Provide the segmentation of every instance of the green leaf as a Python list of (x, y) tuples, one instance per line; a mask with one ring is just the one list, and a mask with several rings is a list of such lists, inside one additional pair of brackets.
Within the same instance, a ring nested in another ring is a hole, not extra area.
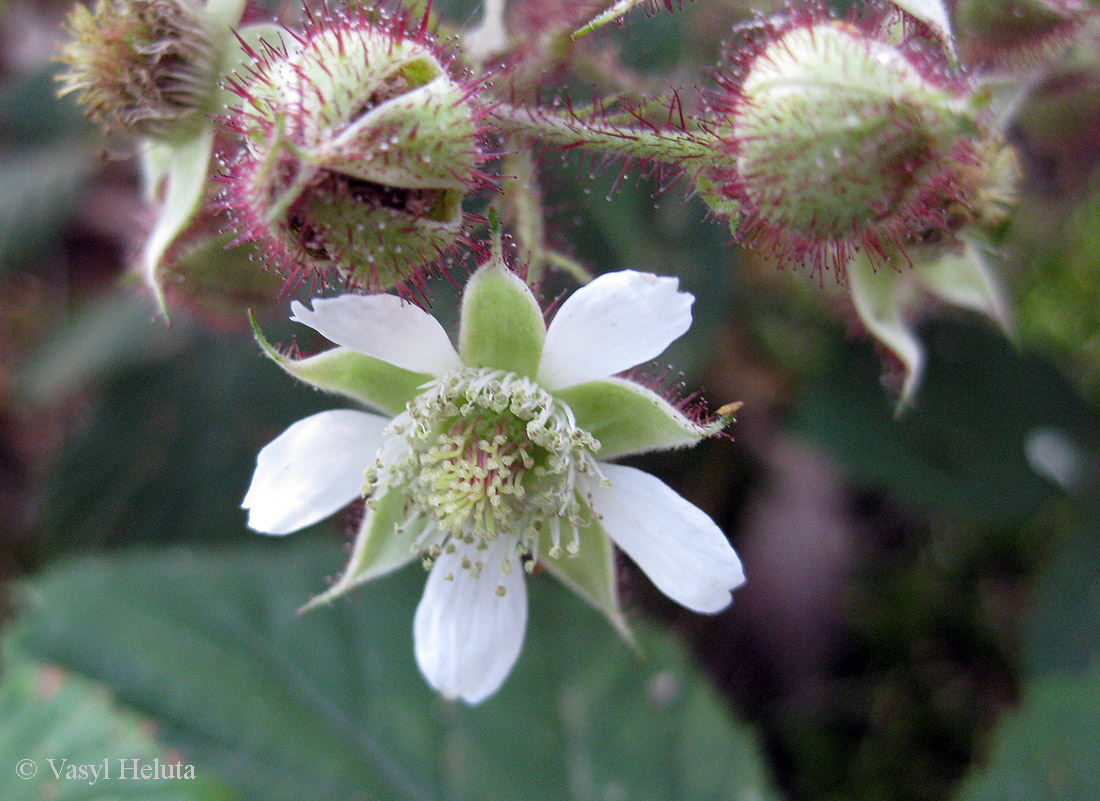
[(545, 337), (545, 324), (538, 304), (530, 290), (520, 278), (506, 267), (500, 254), (496, 253), (492, 259), (472, 276), (466, 286), (462, 303), (459, 350), (465, 364), (474, 367), (490, 367), (511, 371), (532, 378), (537, 370)]
[(992, 750), (986, 765), (972, 773), (962, 788), (957, 801), (1075, 801), (1100, 797), (1100, 715), (1100, 595), (1095, 591), (1100, 585), (1100, 506), (1094, 501), (1072, 510), (1061, 520), (1060, 543), (1050, 564), (1036, 584), (1036, 604), (1029, 615), (1024, 645), (1025, 691), (1017, 709), (1002, 716), (994, 730)]
[(342, 560), (337, 549), (314, 549), (301, 540), (206, 552), (178, 550), (72, 561), (41, 577), (31, 588), (34, 605), (11, 634), (21, 648), (105, 682), (133, 708), (161, 723), (164, 736), (194, 762), (228, 780), (246, 801), (294, 801), (343, 798), (562, 801), (566, 799), (624, 798), (633, 800), (772, 799), (754, 739), (734, 722), (673, 637), (645, 625), (639, 633), (649, 661), (640, 663), (596, 614), (547, 576), (529, 579), (532, 613), (524, 652), (501, 693), (474, 709), (444, 701), (427, 689), (412, 660), (411, 619), (425, 579), (417, 567), (383, 579), (326, 608), (298, 618), (294, 611)]
[(1036, 458), (1035, 444), (1051, 436), (1068, 444), (1073, 451), (1088, 454), (1094, 447), (1092, 414), (1069, 383), (1054, 368), (1033, 355), (1022, 353), (986, 324), (941, 321), (920, 329), (929, 349), (925, 381), (915, 404), (899, 417), (894, 417), (880, 380), (881, 364), (867, 343), (852, 343), (839, 351), (830, 371), (804, 387), (796, 409), (797, 428), (822, 445), (863, 484), (887, 490), (925, 513), (956, 516), (959, 520), (1006, 525), (1022, 522), (1072, 488), (1057, 483), (1043, 457)]
[(1052, 675), (1028, 685), (1018, 710), (1003, 717), (996, 727), (995, 745), (987, 765), (969, 777), (956, 797), (956, 801), (1081, 801), (1100, 798), (1100, 716), (1100, 661), (1080, 676)]
[[(86, 408), (87, 426), (74, 437), (51, 475), (43, 478), (36, 523), (39, 540), (46, 549), (113, 547), (134, 542), (147, 544), (196, 539), (219, 540), (245, 533), (245, 515), (239, 508), (261, 447), (299, 419), (333, 406), (333, 400), (289, 379), (259, 354), (250, 336), (199, 333), (180, 316), (170, 330), (151, 320), (149, 308), (133, 314), (137, 302), (118, 309), (117, 327), (110, 322), (111, 306), (101, 309), (89, 325), (79, 325), (67, 343), (57, 342), (33, 390), (66, 394), (92, 381), (97, 390), (94, 403)], [(82, 369), (84, 357), (93, 365), (93, 375)]]
[[(89, 162), (94, 161), (94, 143), (88, 141), (97, 135), (96, 127), (86, 118), (72, 96), (58, 97), (58, 75), (66, 70), (59, 62), (36, 61), (41, 67), (26, 73), (27, 64), (22, 69), (10, 71), (0, 85), (0, 128), (4, 131), (5, 147), (12, 149), (25, 145), (46, 148), (76, 144), (76, 140), (83, 139), (91, 145)], [(0, 16), (8, 11), (0, 2)]]
[(717, 431), (711, 427), (697, 425), (658, 394), (630, 380), (613, 377), (587, 382), (554, 393), (575, 413), (578, 425), (596, 437), (602, 445), (597, 455), (602, 461), (633, 454), (691, 446)]
[(118, 370), (151, 363), (184, 347), (185, 339), (162, 326), (152, 327), (147, 301), (129, 292), (120, 291), (99, 295), (79, 309), (68, 323), (41, 344), (19, 373), (18, 392), (27, 401), (38, 404), (49, 403), (78, 391), (88, 383)]
[(1051, 674), (1080, 673), (1100, 662), (1100, 594), (1096, 591), (1100, 584), (1100, 506), (1095, 503), (1068, 520), (1062, 527), (1059, 545), (1034, 589), (1035, 603), (1028, 617), (1024, 644), (1025, 668), (1028, 678), (1040, 678)]
[(417, 393), (419, 386), (432, 379), (431, 375), (406, 370), (379, 359), (342, 347), (332, 348), (314, 356), (298, 360), (283, 356), (268, 342), (253, 319), (254, 334), (264, 353), (289, 374), (317, 389), (338, 393), (392, 417), (404, 410), (406, 405)]
[(136, 760), (138, 771), (149, 765), (155, 773), (160, 765), (175, 765), (182, 761), (150, 736), (148, 722), (115, 706), (104, 688), (58, 668), (32, 663), (6, 647), (3, 656), (4, 671), (0, 686), (0, 718), (5, 722), (0, 732), (0, 795), (6, 801), (111, 801), (122, 798), (141, 798), (150, 801), (221, 801), (235, 796), (183, 761), (172, 773), (146, 779), (134, 776)]

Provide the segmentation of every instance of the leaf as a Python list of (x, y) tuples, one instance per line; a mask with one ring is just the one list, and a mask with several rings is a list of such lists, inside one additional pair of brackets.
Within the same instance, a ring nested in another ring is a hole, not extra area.
[(877, 361), (866, 344), (843, 348), (829, 372), (805, 387), (796, 411), (797, 427), (822, 445), (863, 483), (889, 490), (899, 498), (926, 512), (952, 515), (965, 521), (1005, 524), (1022, 522), (1059, 497), (1064, 486), (1052, 480), (1051, 466), (1033, 449), (1036, 442), (1052, 435), (1083, 455), (1093, 448), (1091, 413), (1070, 384), (1049, 364), (1016, 349), (986, 325), (940, 322), (919, 329), (928, 350), (925, 378), (915, 404), (899, 418), (894, 418), (878, 375)]
[(17, 388), (24, 399), (35, 404), (47, 403), (75, 392), (88, 382), (124, 368), (151, 363), (172, 353), (185, 344), (185, 337), (174, 336), (164, 327), (155, 328), (150, 325), (150, 314), (147, 303), (128, 293), (117, 292), (100, 295), (80, 309), (66, 325), (57, 331), (39, 347), (20, 372)]
[[(229, 533), (244, 532), (245, 514), (239, 509), (260, 448), (297, 419), (333, 406), (333, 401), (290, 379), (260, 354), (251, 338), (199, 333), (181, 317), (170, 331), (150, 319), (149, 308), (135, 317), (123, 307), (116, 328), (100, 316), (76, 330), (84, 334), (57, 344), (30, 388), (43, 392), (71, 392), (73, 382), (96, 380), (99, 386), (95, 404), (88, 411), (88, 424), (64, 454), (52, 475), (43, 483), (37, 528), (48, 549), (111, 547), (134, 542), (149, 543), (199, 539), (224, 539)], [(81, 370), (84, 357), (96, 367), (91, 373)]]
[(1100, 797), (1100, 716), (1100, 662), (1095, 662), (1091, 669), (1077, 676), (1051, 675), (1028, 686), (1019, 709), (1003, 717), (996, 729), (996, 744), (987, 766), (969, 777), (956, 797), (956, 801), (1081, 801)]
[(198, 764), (232, 783), (242, 798), (263, 801), (348, 798), (560, 801), (564, 799), (772, 799), (753, 738), (732, 720), (673, 638), (646, 625), (638, 628), (649, 662), (639, 662), (600, 617), (546, 576), (529, 579), (533, 612), (524, 653), (501, 693), (475, 709), (450, 703), (429, 692), (412, 659), (411, 618), (425, 579), (416, 566), (379, 581), (330, 606), (298, 618), (294, 612), (340, 564), (341, 554), (333, 549), (257, 541), (250, 546), (204, 552), (177, 550), (74, 561), (50, 571), (31, 586), (32, 607), (12, 634), (18, 647), (107, 683), (129, 705), (163, 725), (163, 735)]
[(1079, 519), (1073, 519), (1063, 528), (1060, 544), (1035, 588), (1035, 605), (1029, 616), (1024, 646), (1026, 676), (1038, 679), (1051, 674), (1080, 673), (1100, 663), (1100, 507), (1093, 503)]
[(1071, 801), (1100, 798), (1100, 718), (1096, 713), (1100, 706), (1100, 592), (1100, 507), (1093, 503), (1063, 525), (1062, 542), (1036, 587), (1037, 604), (1030, 614), (1025, 641), (1025, 689), (1019, 707), (998, 721), (988, 764), (974, 772), (963, 785), (957, 801)]
[[(4, 671), (0, 686), (0, 718), (5, 722), (0, 734), (0, 796), (7, 801), (97, 801), (110, 801), (124, 797), (141, 798), (150, 801), (218, 801), (232, 798), (232, 794), (195, 770), (195, 778), (187, 778), (187, 763), (178, 767), (179, 778), (162, 776), (148, 779), (133, 776), (135, 760), (138, 767), (177, 764), (181, 759), (150, 737), (148, 722), (115, 706), (103, 687), (59, 669), (26, 661), (6, 647), (4, 655)], [(66, 778), (69, 766), (86, 766), (83, 777)]]

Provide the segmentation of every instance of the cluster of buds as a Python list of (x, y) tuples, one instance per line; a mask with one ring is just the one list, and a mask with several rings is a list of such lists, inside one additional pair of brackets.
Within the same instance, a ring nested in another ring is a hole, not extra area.
[[(545, 246), (534, 164), (536, 145), (594, 148), (625, 160), (681, 167), (716, 214), (729, 219), (738, 239), (780, 261), (847, 276), (853, 306), (868, 330), (905, 365), (904, 400), (915, 387), (923, 357), (906, 305), (918, 291), (1002, 319), (1002, 309), (978, 233), (1000, 224), (1014, 199), (1016, 164), (990, 117), (988, 95), (959, 68), (945, 5), (938, 0), (858, 4), (865, 16), (841, 21), (816, 10), (763, 24), (718, 76), (720, 91), (701, 118), (685, 112), (675, 92), (664, 123), (651, 120), (659, 103), (628, 100), (612, 115), (597, 100), (586, 113), (541, 108), (534, 99), (544, 79), (576, 52), (572, 41), (644, 2), (521, 3), (505, 25), (503, 0), (488, 0), (485, 22), (465, 38), (466, 56), (482, 77), (467, 77), (429, 31), (431, 0), (418, 20), (349, 0), (346, 11), (306, 12), (301, 29), (239, 29), (246, 0), (99, 0), (94, 12), (79, 5), (70, 18), (63, 92), (78, 92), (92, 118), (121, 133), (155, 139), (144, 160), (164, 207), (146, 252), (146, 276), (163, 301), (161, 257), (200, 290), (204, 275), (222, 296), (267, 294), (243, 261), (259, 254), (289, 285), (342, 286), (349, 294), (292, 305), (295, 319), (333, 342), (334, 348), (303, 360), (280, 356), (256, 333), (271, 359), (305, 383), (361, 402), (372, 411), (332, 410), (301, 420), (262, 450), (244, 505), (255, 530), (280, 535), (309, 526), (357, 499), (367, 506), (348, 568), (319, 603), (419, 558), (431, 573), (413, 626), (418, 662), (432, 686), (475, 704), (499, 688), (519, 654), (528, 613), (523, 575), (542, 565), (626, 630), (617, 596), (612, 542), (629, 555), (667, 596), (698, 612), (719, 612), (744, 578), (739, 560), (715, 523), (657, 479), (605, 460), (698, 443), (723, 431), (737, 407), (731, 403), (711, 419), (620, 374), (660, 354), (690, 327), (692, 298), (671, 278), (626, 270), (597, 277), (562, 303), (549, 324), (533, 289), (542, 262), (569, 263)], [(536, 269), (524, 274), (507, 264), (495, 225), (491, 258), (465, 284), (457, 347), (427, 311), (403, 301), (422, 292), (426, 271), (470, 247), (464, 203), (469, 194), (492, 186), (484, 143), (488, 133), (501, 134), (508, 157), (501, 171), (518, 173), (505, 195)], [(1075, 0), (1014, 0), (1013, 7), (1035, 12), (1020, 24), (1042, 38), (1072, 17)], [(499, 59), (512, 90), (486, 102), (485, 64)], [(217, 124), (219, 203), (206, 203)], [(226, 55), (232, 28), (240, 45), (233, 67)], [(233, 241), (239, 261), (217, 253)], [(937, 44), (921, 49), (912, 30)], [(989, 4), (959, 1), (977, 14)]]
[(464, 241), (462, 202), (466, 193), (487, 185), (487, 177), (478, 167), (485, 158), (479, 146), (483, 112), (472, 97), (474, 86), (455, 79), (446, 68), (446, 58), (425, 33), (423, 25), (411, 33), (404, 18), (369, 18), (361, 11), (352, 16), (310, 20), (307, 29), (250, 51), (255, 61), (229, 81), (229, 87), (244, 102), (225, 117), (225, 125), (245, 142), (238, 156), (225, 165), (225, 203), (247, 240), (257, 241), (274, 265), (293, 279), (311, 278), (376, 292), (417, 280), (426, 266), (439, 262)]

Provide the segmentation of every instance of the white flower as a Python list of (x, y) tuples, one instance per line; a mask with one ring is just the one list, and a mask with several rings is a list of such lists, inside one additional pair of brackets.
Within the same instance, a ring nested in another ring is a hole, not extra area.
[(692, 297), (677, 290), (677, 280), (629, 271), (603, 275), (566, 299), (547, 329), (534, 295), (497, 257), (472, 277), (464, 295), (458, 350), (429, 313), (389, 295), (345, 296), (292, 305), (292, 318), (313, 328), (339, 346), (308, 359), (290, 360), (261, 345), (291, 374), (319, 388), (340, 392), (387, 415), (347, 410), (326, 411), (298, 422), (262, 450), (244, 503), (252, 529), (282, 535), (319, 521), (365, 493), (369, 504), (349, 564), (336, 584), (310, 604), (328, 600), (419, 557), (430, 571), (413, 626), (417, 662), (430, 684), (447, 696), (476, 704), (498, 690), (519, 655), (526, 623), (527, 601), (524, 574), (540, 564), (602, 611), (628, 637), (617, 598), (611, 540), (630, 556), (665, 594), (690, 609), (711, 614), (725, 608), (744, 579), (740, 562), (717, 525), (657, 479), (641, 471), (603, 461), (628, 454), (689, 445), (722, 429), (728, 417), (699, 425), (647, 387), (613, 375), (656, 357), (690, 326)]

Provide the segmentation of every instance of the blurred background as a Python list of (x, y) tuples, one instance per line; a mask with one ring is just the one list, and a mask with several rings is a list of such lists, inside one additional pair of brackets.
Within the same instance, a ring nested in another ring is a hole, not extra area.
[[(0, 597), (3, 607), (0, 698), (0, 796), (7, 799), (112, 798), (118, 787), (15, 777), (14, 763), (35, 754), (93, 761), (130, 755), (195, 764), (199, 779), (144, 784), (138, 798), (790, 799), (795, 800), (1100, 799), (1100, 504), (1097, 493), (1097, 416), (1100, 388), (1100, 46), (1086, 37), (1063, 62), (1039, 70), (1009, 132), (1025, 170), (1019, 207), (1002, 233), (1000, 270), (1015, 312), (1010, 336), (974, 315), (926, 304), (915, 321), (930, 357), (914, 406), (894, 416), (896, 375), (855, 319), (832, 275), (813, 280), (742, 251), (685, 185), (611, 168), (576, 153), (547, 152), (540, 167), (552, 243), (598, 273), (628, 268), (674, 274), (696, 297), (694, 327), (652, 369), (718, 405), (744, 401), (731, 437), (638, 461), (715, 518), (743, 557), (748, 580), (727, 612), (706, 618), (675, 607), (624, 562), (621, 590), (647, 656), (639, 660), (596, 615), (544, 577), (532, 581), (532, 620), (518, 669), (500, 694), (475, 710), (446, 704), (425, 689), (412, 660), (410, 619), (424, 576), (413, 567), (332, 608), (299, 619), (293, 612), (339, 569), (354, 512), (281, 541), (249, 532), (240, 505), (259, 449), (293, 421), (334, 403), (289, 379), (258, 353), (244, 310), (253, 308), (271, 341), (320, 347), (290, 324), (279, 278), (250, 274), (226, 291), (230, 262), (211, 278), (199, 269), (169, 288), (170, 326), (131, 270), (154, 215), (141, 196), (133, 142), (104, 137), (57, 88), (55, 56), (68, 1), (0, 0)], [(674, 12), (635, 13), (583, 45), (657, 89), (680, 86), (685, 104), (699, 106), (723, 42), (753, 9), (734, 0), (697, 0)], [(479, 20), (478, 3), (456, 0), (436, 7), (456, 27)], [(431, 298), (441, 317), (454, 319), (454, 285), (436, 281)], [(570, 287), (567, 277), (551, 277), (547, 299)], [(963, 56), (980, 33), (959, 28)], [(513, 0), (511, 14), (530, 13), (540, 4)], [(472, 265), (453, 265), (458, 284)]]

